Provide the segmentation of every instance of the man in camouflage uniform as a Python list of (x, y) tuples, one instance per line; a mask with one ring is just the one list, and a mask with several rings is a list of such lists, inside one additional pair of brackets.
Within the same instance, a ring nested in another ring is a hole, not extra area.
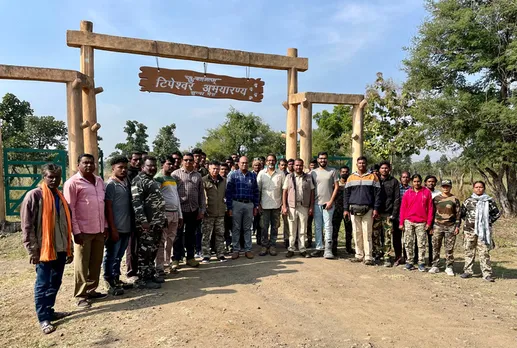
[(443, 242), (445, 250), (446, 267), (445, 272), (447, 275), (454, 276), (453, 267), (454, 258), (453, 253), (457, 234), (458, 234), (461, 221), (461, 208), (459, 200), (451, 192), (452, 184), (452, 180), (443, 180), (441, 184), (442, 190), (439, 195), (433, 197), (434, 213), (434, 220), (432, 234), (433, 255), (432, 266), (428, 273), (439, 273), (440, 251)]
[(203, 258), (202, 263), (210, 263), (210, 245), (212, 234), (215, 234), (215, 251), (219, 261), (223, 262), (227, 261), (224, 255), (225, 249), (225, 238), (224, 240), (226, 206), (224, 201), (226, 192), (226, 179), (219, 175), (220, 165), (219, 161), (211, 161), (209, 165), (209, 174), (203, 177), (202, 180), (206, 198), (206, 212), (203, 223), (202, 234), (203, 232), (202, 246)]
[(131, 189), (133, 200), (133, 205), (137, 230), (139, 236), (138, 257), (138, 273), (139, 279), (135, 285), (140, 288), (158, 289), (164, 281), (163, 277), (157, 276), (154, 262), (156, 258), (163, 231), (167, 223), (167, 219), (165, 213), (165, 202), (161, 192), (159, 183), (153, 179), (157, 171), (156, 157), (148, 156), (145, 160), (142, 170), (133, 180)]
[(485, 185), (483, 181), (474, 182), (474, 193), (463, 204), (461, 208), (461, 217), (464, 222), (464, 239), (465, 259), (464, 272), (460, 278), (470, 278), (473, 273), (473, 267), (476, 251), (479, 255), (480, 263), (483, 279), (489, 282), (494, 282), (490, 260), (489, 250), (493, 248), (495, 244), (492, 238), (491, 233), (492, 224), (501, 216), (501, 214), (493, 198), (485, 194)]
[(390, 175), (391, 167), (390, 162), (385, 161), (380, 164), (379, 171), (379, 179), (381, 187), (381, 206), (379, 212), (379, 219), (374, 219), (372, 236), (373, 248), (373, 253), (377, 263), (384, 262), (384, 266), (391, 267), (394, 260), (393, 235), (394, 222), (399, 215), (401, 200), (399, 183), (397, 179)]

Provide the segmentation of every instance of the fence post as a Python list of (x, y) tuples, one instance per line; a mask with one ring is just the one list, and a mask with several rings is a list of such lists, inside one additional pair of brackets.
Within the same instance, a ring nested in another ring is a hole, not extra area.
[(3, 138), (2, 140), (2, 123), (0, 120), (0, 164), (2, 165), (2, 169), (0, 171), (0, 224), (4, 224), (3, 223), (6, 219), (6, 212), (5, 189), (5, 185), (4, 170), (6, 170), (6, 167), (4, 163)]

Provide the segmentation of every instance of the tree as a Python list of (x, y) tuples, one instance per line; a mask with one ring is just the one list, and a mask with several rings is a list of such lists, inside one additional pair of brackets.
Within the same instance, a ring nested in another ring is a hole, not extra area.
[(0, 115), (3, 144), (5, 148), (10, 147), (15, 148), (20, 147), (24, 147), (21, 143), (20, 135), (24, 130), (27, 117), (33, 115), (33, 111), (27, 101), (20, 101), (14, 94), (8, 93), (2, 98), (0, 105)]
[(412, 99), (411, 95), (403, 91), (390, 79), (385, 80), (382, 73), (378, 73), (377, 78), (374, 84), (367, 87), (366, 98), (368, 102), (365, 111), (365, 139), (364, 144), (365, 150), (375, 161), (385, 160), (389, 160), (396, 163), (395, 158), (409, 158), (415, 154), (419, 154), (420, 150), (425, 147), (426, 142), (421, 125), (411, 116), (411, 107)]
[(426, 155), (422, 161), (416, 162), (413, 165), (412, 173), (419, 174), (424, 178), (427, 175), (434, 175), (434, 169), (429, 155)]
[(427, 139), (436, 148), (459, 149), (464, 160), (474, 166), (484, 179), (507, 215), (517, 215), (517, 171), (515, 157), (517, 150), (517, 120), (515, 108), (517, 101), (516, 87), (517, 77), (517, 4), (514, 0), (475, 1), (441, 0), (426, 2), (430, 17), (423, 23), (409, 50), (409, 57), (404, 63), (408, 78), (405, 87), (417, 96), (414, 107), (414, 114), (427, 128)]
[(179, 139), (175, 135), (176, 126), (173, 122), (172, 124), (160, 128), (156, 137), (153, 143), (153, 154), (159, 158), (164, 158), (169, 155), (178, 150), (180, 145)]
[(23, 141), (26, 145), (26, 147), (30, 147), (38, 149), (66, 149), (66, 145), (68, 130), (64, 121), (57, 120), (52, 116), (27, 116), (25, 123), (25, 127), (22, 135)]
[[(116, 143), (115, 148), (121, 152), (120, 154), (127, 156), (130, 156), (132, 151), (149, 151), (149, 147), (147, 144), (148, 135), (146, 132), (147, 128), (144, 124), (137, 121), (127, 120), (124, 129), (124, 131), (127, 135), (125, 143)], [(110, 156), (118, 153), (114, 152)]]
[(250, 158), (267, 155), (268, 153), (283, 154), (285, 149), (285, 139), (281, 138), (281, 133), (273, 131), (268, 124), (264, 123), (261, 118), (251, 113), (247, 115), (231, 107), (227, 114), (225, 122), (216, 128), (207, 130), (207, 135), (203, 137), (203, 141), (195, 145), (202, 148), (209, 158), (214, 159), (223, 159), (235, 152), (240, 156), (246, 155)]
[(352, 120), (352, 107), (345, 105), (336, 105), (331, 113), (326, 110), (313, 115), (313, 119), (316, 121), (317, 127), (313, 132), (313, 155), (315, 155), (321, 151), (327, 151), (330, 155), (345, 156), (350, 154), (351, 148)]

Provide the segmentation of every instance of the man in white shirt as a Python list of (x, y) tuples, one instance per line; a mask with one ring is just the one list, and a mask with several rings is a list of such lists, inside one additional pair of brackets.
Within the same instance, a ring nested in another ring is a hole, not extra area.
[[(262, 211), (262, 228), (261, 241), (262, 247), (259, 256), (265, 256), (269, 253), (272, 257), (277, 255), (276, 246), (280, 215), (280, 209), (282, 205), (282, 186), (286, 175), (280, 170), (275, 169), (276, 161), (276, 156), (273, 154), (269, 154), (266, 159), (266, 168), (259, 172), (257, 180), (259, 191), (259, 211)], [(268, 232), (271, 227), (271, 233)]]

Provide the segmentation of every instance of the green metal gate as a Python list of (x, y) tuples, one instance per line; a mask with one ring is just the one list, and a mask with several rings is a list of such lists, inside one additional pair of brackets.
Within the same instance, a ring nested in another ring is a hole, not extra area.
[[(42, 165), (51, 162), (61, 166), (62, 170), (62, 183), (66, 181), (67, 165), (67, 152), (64, 150), (50, 150), (19, 148), (7, 148), (3, 149), (4, 161), (3, 165), (5, 186), (6, 216), (19, 216), (19, 208), (27, 192), (37, 187), (42, 177), (40, 170)], [(36, 158), (40, 160), (33, 160)]]

